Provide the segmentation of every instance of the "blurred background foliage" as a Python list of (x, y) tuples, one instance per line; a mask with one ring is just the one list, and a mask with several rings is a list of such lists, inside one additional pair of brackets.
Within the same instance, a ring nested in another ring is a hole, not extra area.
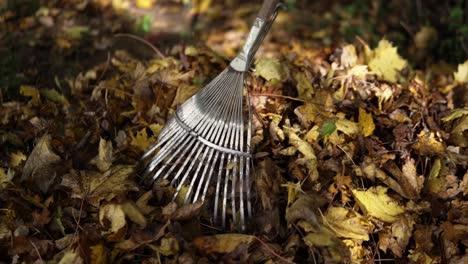
[[(50, 0), (0, 0), (0, 86), (3, 98), (17, 98), (19, 85), (26, 84), (53, 87), (62, 91), (60, 80), (72, 76), (99, 61), (105, 60), (108, 50), (126, 42), (120, 38), (114, 46), (115, 33), (131, 33), (139, 36), (168, 53), (175, 44), (201, 42), (205, 43), (225, 57), (232, 56), (231, 52), (224, 52), (211, 43), (228, 38), (236, 39), (236, 32), (246, 31), (261, 1), (227, 0), (72, 0), (68, 1)], [(286, 0), (287, 12), (282, 12), (275, 25), (273, 37), (276, 41), (288, 44), (291, 40), (295, 40), (310, 48), (336, 47), (344, 43), (366, 42), (373, 46), (384, 36), (398, 46), (400, 53), (417, 68), (426, 68), (434, 64), (446, 64), (455, 65), (466, 60), (468, 51), (468, 1), (458, 0), (441, 1), (433, 0), (396, 0), (392, 1), (378, 0), (334, 0), (320, 1)], [(127, 44), (136, 54), (145, 55), (145, 50), (136, 50), (133, 44)], [(232, 35), (223, 35), (230, 30)], [(237, 41), (243, 41), (239, 36)]]

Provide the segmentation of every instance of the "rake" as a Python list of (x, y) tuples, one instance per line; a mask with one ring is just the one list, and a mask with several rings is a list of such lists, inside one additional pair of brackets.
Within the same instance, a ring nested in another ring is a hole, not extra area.
[(161, 180), (167, 180), (175, 188), (174, 199), (178, 196), (182, 197), (185, 204), (211, 200), (214, 224), (223, 228), (226, 226), (226, 215), (231, 214), (233, 226), (246, 230), (246, 219), (252, 216), (250, 167), (251, 159), (250, 149), (251, 131), (251, 115), (247, 90), (245, 101), (248, 109), (244, 110), (244, 88), (245, 74), (248, 70), (255, 54), (275, 19), (281, 4), (278, 0), (265, 0), (257, 16), (246, 41), (239, 55), (233, 59), (228, 67), (201, 90), (185, 102), (177, 109), (161, 131), (157, 140), (141, 158), (146, 167), (143, 176), (143, 181), (150, 179), (149, 183)]

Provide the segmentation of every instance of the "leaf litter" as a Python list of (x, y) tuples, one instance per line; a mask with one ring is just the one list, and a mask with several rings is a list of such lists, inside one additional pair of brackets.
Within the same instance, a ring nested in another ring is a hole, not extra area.
[[(199, 12), (213, 19), (224, 19), (228, 26), (204, 31), (200, 36), (206, 44), (169, 43), (163, 53), (142, 58), (124, 49), (108, 50), (108, 56), (72, 75), (55, 76), (52, 82), (22, 83), (15, 99), (1, 94), (0, 127), (0, 261), (50, 263), (180, 262), (319, 263), (371, 263), (386, 259), (416, 263), (466, 263), (467, 229), (468, 159), (467, 61), (450, 67), (442, 63), (433, 68), (421, 68), (405, 56), (408, 52), (385, 38), (379, 39), (374, 46), (362, 40), (330, 46), (317, 45), (316, 38), (329, 39), (328, 27), (311, 35), (309, 29), (297, 28), (287, 43), (281, 40), (286, 34), (291, 13), (279, 14), (277, 29), (259, 53), (247, 82), (253, 109), (253, 138), (255, 187), (254, 216), (247, 234), (234, 233), (233, 225), (223, 232), (212, 225), (210, 213), (202, 203), (184, 205), (178, 200), (170, 202), (174, 190), (164, 182), (159, 182), (150, 189), (141, 186), (134, 166), (143, 152), (155, 141), (168, 116), (182, 103), (224, 68), (242, 44), (238, 39), (247, 29), (246, 22), (211, 10), (223, 7), (208, 0), (192, 5), (191, 15)], [(123, 26), (122, 21), (106, 22), (99, 27), (82, 24), (82, 10), (110, 12), (110, 1), (75, 1), (60, 8), (43, 2), (40, 10), (25, 17), (17, 16), (18, 25), (13, 23), (16, 14), (1, 14), (11, 29), (34, 32), (38, 38), (52, 40), (51, 49), (64, 56), (84, 48), (84, 42), (103, 54), (111, 42), (108, 33), (119, 31)], [(422, 27), (414, 37), (414, 48), (426, 53), (431, 42), (438, 38), (433, 27)], [(135, 8), (126, 1), (113, 1), (122, 10), (136, 8), (150, 11), (156, 1), (137, 1)], [(249, 3), (239, 15), (246, 18), (257, 7)], [(36, 76), (33, 66), (26, 75)], [(42, 26), (57, 29), (44, 31)]]

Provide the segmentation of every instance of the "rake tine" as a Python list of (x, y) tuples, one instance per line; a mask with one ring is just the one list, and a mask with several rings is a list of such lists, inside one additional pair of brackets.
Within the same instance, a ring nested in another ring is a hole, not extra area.
[[(218, 225), (221, 221), (222, 228), (226, 226), (228, 211), (232, 218), (231, 224), (244, 230), (246, 229), (246, 213), (249, 218), (252, 214), (250, 186), (250, 168), (252, 160), (250, 154), (251, 148), (250, 144), (252, 128), (251, 123), (251, 109), (249, 96), (246, 87), (245, 76), (256, 52), (277, 15), (280, 0), (265, 0), (245, 43), (239, 55), (233, 60), (225, 70), (179, 107), (159, 134), (158, 139), (141, 158), (150, 159), (144, 172), (143, 180), (150, 174), (153, 182), (161, 178), (169, 180), (171, 186), (175, 188), (173, 200), (180, 196), (183, 188), (187, 188), (182, 198), (184, 203), (202, 201), (214, 195), (213, 219)], [(244, 99), (248, 110), (248, 118), (244, 117)], [(210, 190), (210, 186), (215, 186), (213, 194)], [(242, 95), (246, 88), (246, 97)]]

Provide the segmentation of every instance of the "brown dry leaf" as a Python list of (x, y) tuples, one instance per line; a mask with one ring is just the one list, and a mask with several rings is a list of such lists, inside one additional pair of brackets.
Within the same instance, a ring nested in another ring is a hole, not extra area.
[(428, 131), (421, 131), (418, 135), (416, 141), (416, 142), (412, 147), (413, 149), (419, 153), (419, 155), (424, 156), (435, 155), (439, 155), (441, 156), (445, 154), (445, 148), (444, 144), (435, 138), (435, 132), (431, 131), (427, 132)]
[(404, 195), (406, 198), (413, 199), (419, 198), (419, 195), (424, 185), (424, 175), (418, 175), (416, 169), (415, 161), (413, 159), (409, 159), (404, 162), (402, 169), (403, 179), (398, 183), (401, 185), (404, 192)]
[(456, 121), (456, 123), (450, 133), (450, 139), (453, 144), (457, 146), (465, 148), (468, 147), (468, 116), (463, 116), (463, 117)]
[(370, 240), (369, 239), (369, 234), (372, 230), (371, 224), (363, 217), (357, 213), (345, 208), (341, 207), (330, 207), (323, 218), (324, 223), (339, 237), (358, 239), (366, 241)]
[(357, 203), (363, 212), (369, 215), (381, 220), (385, 222), (392, 223), (398, 220), (398, 216), (404, 212), (404, 207), (402, 206), (396, 201), (387, 195), (387, 188), (380, 186), (375, 187), (370, 187), (367, 191), (351, 190), (354, 196)]
[(125, 217), (125, 213), (122, 208), (121, 204), (106, 204), (100, 208), (99, 213), (99, 221), (101, 225), (106, 230), (103, 235), (107, 235), (107, 239), (110, 241), (117, 241), (122, 240), (126, 232), (126, 227), (127, 225)]
[(182, 207), (177, 209), (171, 217), (171, 219), (175, 220), (176, 221), (183, 221), (191, 219), (198, 215), (203, 207), (204, 203), (203, 201), (197, 201), (196, 203), (192, 203), (183, 205)]
[(101, 138), (99, 144), (99, 148), (98, 155), (91, 160), (90, 163), (96, 165), (100, 172), (104, 172), (108, 170), (111, 167), (113, 159), (113, 149), (112, 142), (110, 141), (106, 141), (105, 139)]
[(372, 135), (375, 129), (375, 125), (371, 113), (367, 113), (364, 109), (360, 108), (359, 109), (359, 127), (364, 137), (367, 137)]
[(310, 80), (307, 77), (305, 73), (301, 72), (297, 72), (294, 76), (294, 80), (296, 81), (296, 87), (298, 94), (298, 98), (301, 99), (307, 100), (308, 99), (312, 99), (312, 95), (314, 94), (314, 89), (312, 85)]
[(395, 256), (402, 257), (405, 251), (410, 239), (412, 236), (412, 232), (414, 224), (414, 220), (410, 216), (406, 215), (400, 215), (397, 221), (392, 224), (391, 229), (391, 233), (382, 233), (379, 237), (379, 248), (385, 252), (390, 249)]
[(11, 170), (5, 171), (5, 169), (0, 167), (0, 190), (9, 183), (10, 183), (13, 178), (15, 174), (13, 170)]
[(151, 212), (155, 210), (156, 207), (149, 205), (148, 206), (148, 202), (153, 196), (153, 192), (150, 190), (141, 195), (136, 202), (136, 205), (143, 214), (146, 215), (150, 214)]
[(28, 158), (23, 169), (23, 173), (21, 179), (23, 181), (28, 179), (34, 181), (42, 192), (47, 192), (50, 186), (53, 182), (56, 176), (56, 172), (53, 168), (54, 164), (58, 163), (62, 159), (52, 151), (52, 148), (50, 143), (51, 139), (50, 135), (46, 134), (42, 137), (41, 137), (31, 153)]
[(102, 243), (95, 245), (90, 247), (91, 254), (90, 255), (91, 263), (94, 264), (106, 264), (107, 262), (107, 254), (106, 249)]
[(151, 244), (148, 246), (152, 249), (160, 254), (164, 256), (169, 256), (177, 254), (179, 252), (180, 248), (179, 244), (177, 240), (174, 236), (170, 235), (167, 235), (161, 239), (160, 244), (156, 246)]
[(372, 57), (368, 63), (368, 64), (372, 71), (376, 73), (378, 76), (387, 81), (396, 82), (398, 76), (398, 72), (402, 70), (406, 67), (407, 63), (404, 59), (401, 58), (397, 51), (397, 48), (392, 45), (388, 40), (382, 39), (378, 44), (377, 48), (373, 50)]
[(128, 166), (118, 165), (103, 173), (88, 171), (80, 171), (79, 174), (73, 170), (69, 173), (63, 176), (62, 182), (61, 184), (72, 189), (71, 197), (76, 198), (85, 199), (94, 206), (98, 208), (100, 200), (105, 200), (109, 201), (119, 195), (125, 195), (127, 192), (139, 190), (135, 182), (129, 179), (133, 172), (133, 166)]
[(251, 245), (255, 240), (255, 236), (240, 234), (230, 233), (232, 234), (221, 234), (209, 236), (198, 237), (193, 240), (193, 244), (201, 251), (207, 254), (217, 253), (226, 254), (232, 252), (237, 248), (243, 244)]

